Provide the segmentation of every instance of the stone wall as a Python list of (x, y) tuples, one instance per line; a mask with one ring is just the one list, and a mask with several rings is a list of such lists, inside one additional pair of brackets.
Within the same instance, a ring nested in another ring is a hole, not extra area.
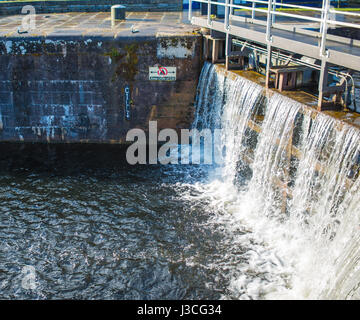
[[(127, 131), (132, 128), (147, 128), (149, 120), (157, 120), (159, 128), (188, 128), (192, 121), (196, 88), (201, 66), (200, 61), (200, 48), (201, 38), (196, 35), (140, 37), (136, 40), (123, 38), (117, 39), (96, 37), (64, 39), (32, 38), (33, 39), (9, 38), (0, 40), (0, 129), (0, 141), (59, 142), (95, 142), (124, 143)], [(175, 66), (177, 75), (176, 81), (157, 81), (149, 80), (149, 66)], [(125, 117), (125, 86), (130, 87), (130, 120)]]
[(50, 13), (73, 12), (102, 12), (110, 11), (111, 6), (115, 4), (121, 4), (125, 5), (128, 11), (182, 11), (182, 0), (107, 0), (72, 0), (64, 1), (58, 0), (56, 1), (35, 1), (13, 2), (0, 2), (0, 15), (10, 15), (21, 14), (22, 7), (26, 5), (31, 5), (35, 7), (37, 13)]

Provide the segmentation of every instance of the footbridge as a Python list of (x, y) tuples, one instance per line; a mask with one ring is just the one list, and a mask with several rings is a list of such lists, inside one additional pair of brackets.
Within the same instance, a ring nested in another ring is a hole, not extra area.
[[(222, 0), (218, 2), (207, 0), (189, 0), (189, 20), (195, 25), (210, 29), (210, 33), (206, 36), (205, 47), (205, 54), (211, 54), (214, 62), (218, 60), (219, 52), (223, 50), (223, 57), (226, 62), (227, 69), (231, 67), (231, 61), (234, 57), (238, 58), (238, 65), (242, 64), (244, 58), (250, 52), (262, 52), (266, 57), (266, 65), (265, 70), (267, 87), (272, 83), (280, 90), (293, 87), (300, 81), (298, 77), (306, 67), (317, 70), (318, 100), (318, 108), (322, 111), (325, 97), (335, 94), (334, 100), (339, 99), (349, 84), (354, 85), (351, 74), (355, 71), (360, 71), (360, 40), (360, 14), (354, 10), (338, 10), (330, 5), (330, 0), (320, 0), (319, 7), (314, 7), (278, 2), (274, 0), (247, 0), (237, 4), (232, 0)], [(330, 86), (328, 82), (329, 73), (341, 79), (336, 86)], [(199, 2), (201, 6), (201, 12), (192, 10), (192, 2)], [(208, 48), (211, 41), (213, 46)]]

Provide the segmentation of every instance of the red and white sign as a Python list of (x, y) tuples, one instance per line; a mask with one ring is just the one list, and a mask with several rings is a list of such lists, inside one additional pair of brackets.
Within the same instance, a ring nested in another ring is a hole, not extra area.
[(159, 66), (157, 67), (149, 67), (149, 80), (175, 81), (176, 79), (176, 67), (171, 67)]

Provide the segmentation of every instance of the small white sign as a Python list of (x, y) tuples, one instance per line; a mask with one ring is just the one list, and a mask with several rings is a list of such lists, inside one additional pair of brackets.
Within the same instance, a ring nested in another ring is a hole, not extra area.
[(175, 81), (176, 79), (176, 67), (168, 67), (161, 66), (157, 67), (149, 67), (149, 80), (156, 80)]

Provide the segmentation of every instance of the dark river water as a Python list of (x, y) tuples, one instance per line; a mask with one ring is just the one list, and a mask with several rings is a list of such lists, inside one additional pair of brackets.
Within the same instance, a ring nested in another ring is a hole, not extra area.
[[(243, 249), (233, 239), (244, 232), (239, 229), (229, 233), (223, 223), (213, 218), (220, 213), (207, 203), (206, 197), (198, 195), (199, 191), (194, 186), (207, 179), (208, 166), (148, 165), (129, 166), (125, 159), (125, 149), (118, 146), (84, 145), (22, 145), (1, 144), (0, 152), (0, 299), (10, 299), (204, 299), (237, 298), (227, 289)], [(33, 267), (35, 272), (35, 283), (32, 289), (22, 285), (25, 275), (22, 271), (25, 266)]]

